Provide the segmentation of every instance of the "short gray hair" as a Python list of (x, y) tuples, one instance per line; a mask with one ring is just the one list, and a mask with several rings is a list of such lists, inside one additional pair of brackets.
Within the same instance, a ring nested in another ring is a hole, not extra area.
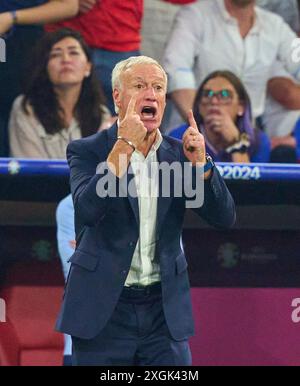
[[(161, 65), (154, 59), (150, 57), (140, 55), (142, 56), (133, 56), (128, 58), (128, 59), (118, 62), (114, 68), (112, 72), (112, 90), (121, 88), (121, 75), (127, 70), (136, 65), (143, 64), (148, 64), (155, 65), (161, 70), (164, 77), (167, 85), (167, 75), (165, 71)], [(118, 108), (115, 104), (115, 110), (117, 114), (118, 112)]]

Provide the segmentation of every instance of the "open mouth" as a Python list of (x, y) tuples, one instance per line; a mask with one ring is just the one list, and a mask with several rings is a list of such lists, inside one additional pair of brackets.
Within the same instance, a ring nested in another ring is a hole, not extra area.
[(144, 119), (153, 119), (155, 116), (157, 111), (155, 107), (151, 106), (144, 106), (142, 109), (141, 114)]

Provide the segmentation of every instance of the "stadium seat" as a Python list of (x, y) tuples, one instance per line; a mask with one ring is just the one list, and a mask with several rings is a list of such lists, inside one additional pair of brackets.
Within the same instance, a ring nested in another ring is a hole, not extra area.
[(58, 366), (62, 364), (64, 343), (62, 335), (54, 331), (55, 320), (60, 306), (62, 296), (64, 281), (59, 260), (48, 262), (40, 262), (31, 260), (13, 264), (8, 271), (6, 278), (0, 291), (0, 298), (4, 299), (6, 306), (6, 321), (0, 323), (0, 366)]

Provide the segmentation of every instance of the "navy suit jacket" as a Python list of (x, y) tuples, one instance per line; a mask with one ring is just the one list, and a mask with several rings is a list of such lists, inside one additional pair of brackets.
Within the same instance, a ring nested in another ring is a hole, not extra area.
[[(99, 162), (105, 162), (117, 138), (117, 126), (115, 125), (109, 129), (84, 139), (76, 140), (68, 145), (67, 156), (70, 167), (70, 181), (75, 211), (75, 223), (77, 247), (70, 260), (72, 264), (66, 285), (62, 308), (56, 326), (59, 331), (81, 338), (90, 339), (98, 335), (110, 318), (117, 303), (130, 268), (132, 258), (139, 235), (139, 214), (137, 197), (111, 197), (101, 198), (96, 194), (97, 183), (103, 175), (95, 173)], [(156, 235), (157, 235), (155, 258), (160, 262), (163, 307), (167, 325), (174, 340), (183, 340), (192, 335), (194, 330), (186, 259), (180, 243), (185, 206), (185, 197), (162, 197), (161, 191), (158, 198)], [(235, 204), (223, 180), (219, 174), (217, 168), (213, 168), (212, 177), (204, 182), (204, 205), (200, 208), (194, 209), (198, 214), (213, 226), (224, 228), (232, 226), (235, 220)], [(183, 162), (187, 161), (180, 141), (163, 135), (163, 140), (157, 152), (158, 162)], [(128, 183), (132, 180), (128, 177)]]

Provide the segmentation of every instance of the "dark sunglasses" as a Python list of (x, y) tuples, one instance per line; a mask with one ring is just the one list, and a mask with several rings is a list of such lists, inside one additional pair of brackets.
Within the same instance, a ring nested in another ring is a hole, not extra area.
[(203, 90), (202, 90), (200, 95), (201, 99), (203, 102), (207, 101), (207, 102), (212, 100), (213, 97), (216, 96), (218, 100), (218, 101), (227, 103), (233, 99), (233, 93), (232, 91), (227, 89), (223, 89), (219, 91), (214, 91), (209, 89), (205, 89)]

